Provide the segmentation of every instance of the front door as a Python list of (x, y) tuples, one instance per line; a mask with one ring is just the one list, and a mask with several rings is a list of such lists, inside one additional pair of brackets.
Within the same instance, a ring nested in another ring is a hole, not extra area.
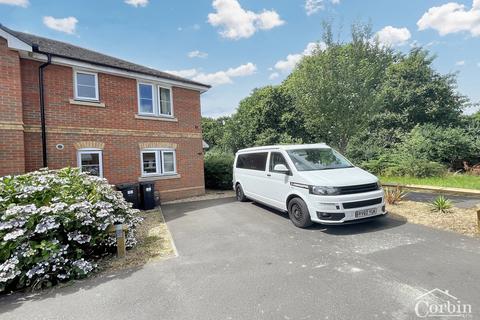
[(291, 172), (288, 174), (281, 172), (276, 172), (274, 169), (275, 165), (280, 164), (284, 165), (290, 169), (285, 158), (282, 153), (278, 152), (271, 152), (270, 154), (267, 175), (267, 180), (269, 181), (267, 190), (265, 190), (270, 201), (275, 206), (286, 210), (286, 199), (290, 189), (290, 182)]

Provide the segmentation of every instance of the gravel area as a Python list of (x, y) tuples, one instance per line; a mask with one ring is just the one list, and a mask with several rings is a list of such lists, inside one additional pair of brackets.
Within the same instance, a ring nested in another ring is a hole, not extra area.
[(389, 205), (387, 208), (391, 215), (406, 219), (409, 222), (428, 226), (444, 230), (453, 231), (465, 235), (476, 237), (480, 237), (480, 234), (477, 223), (477, 214), (476, 209), (472, 208), (466, 209), (454, 207), (447, 213), (433, 212), (428, 203), (415, 202), (411, 201), (403, 201), (395, 205)]

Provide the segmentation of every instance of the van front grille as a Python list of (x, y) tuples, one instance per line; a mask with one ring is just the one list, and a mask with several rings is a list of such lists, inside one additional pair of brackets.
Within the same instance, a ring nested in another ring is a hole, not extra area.
[(353, 194), (369, 192), (378, 190), (379, 188), (378, 184), (376, 183), (370, 183), (372, 184), (367, 184), (351, 186), (339, 187), (340, 194), (343, 195)]
[(382, 198), (378, 198), (374, 199), (370, 199), (368, 200), (359, 201), (344, 203), (343, 204), (344, 209), (349, 209), (365, 207), (374, 205), (382, 203)]

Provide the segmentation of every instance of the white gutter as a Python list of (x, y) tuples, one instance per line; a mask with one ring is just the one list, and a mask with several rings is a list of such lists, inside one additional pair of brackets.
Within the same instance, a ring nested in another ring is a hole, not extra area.
[[(137, 72), (124, 70), (113, 67), (104, 66), (100, 66), (93, 63), (84, 62), (73, 59), (57, 57), (52, 53), (52, 64), (60, 65), (79, 68), (90, 71), (99, 72), (133, 79), (157, 82), (172, 86), (181, 87), (198, 91), (202, 93), (206, 92), (210, 87), (197, 85), (169, 79), (144, 74)], [(47, 56), (43, 54), (38, 53), (29, 51), (31, 52), (20, 52), (20, 56), (25, 59), (35, 60), (44, 62), (47, 61)]]

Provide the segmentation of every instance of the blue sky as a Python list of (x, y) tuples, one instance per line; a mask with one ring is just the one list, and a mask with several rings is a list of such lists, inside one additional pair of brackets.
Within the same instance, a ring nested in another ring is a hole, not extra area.
[(190, 0), (100, 0), (67, 1), (63, 0), (0, 0), (0, 22), (10, 28), (68, 42), (161, 70), (170, 71), (204, 82), (213, 83), (213, 88), (202, 96), (202, 113), (206, 116), (218, 116), (232, 113), (241, 99), (245, 97), (256, 87), (280, 83), (299, 59), (312, 48), (311, 44), (321, 39), (321, 23), (326, 19), (333, 22), (336, 32), (348, 39), (350, 25), (354, 22), (371, 22), (374, 31), (382, 42), (406, 52), (415, 44), (425, 46), (437, 56), (435, 66), (441, 73), (458, 72), (459, 91), (468, 96), (474, 104), (480, 100), (480, 0), (402, 0)]

